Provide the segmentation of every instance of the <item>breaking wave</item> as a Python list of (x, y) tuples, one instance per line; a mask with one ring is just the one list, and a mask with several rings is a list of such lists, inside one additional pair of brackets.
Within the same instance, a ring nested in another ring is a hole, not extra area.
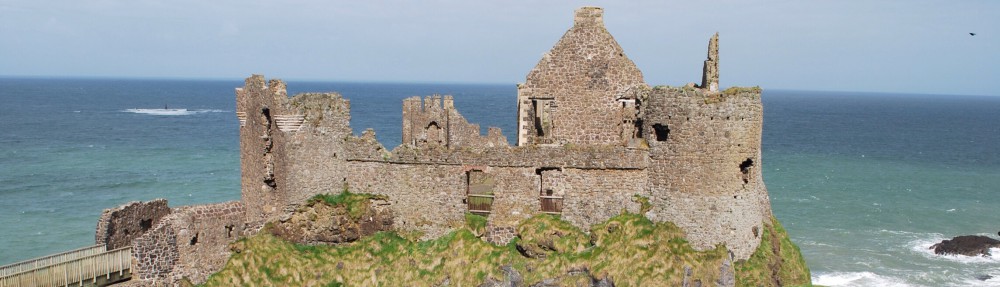
[(123, 112), (152, 115), (165, 116), (180, 116), (198, 114), (202, 113), (206, 113), (225, 112), (224, 110), (212, 109), (199, 109), (195, 110), (181, 109), (140, 109), (129, 109), (123, 110)]
[(812, 278), (813, 284), (825, 286), (872, 286), (901, 287), (910, 286), (903, 279), (880, 275), (870, 272), (831, 272), (833, 273), (817, 274)]

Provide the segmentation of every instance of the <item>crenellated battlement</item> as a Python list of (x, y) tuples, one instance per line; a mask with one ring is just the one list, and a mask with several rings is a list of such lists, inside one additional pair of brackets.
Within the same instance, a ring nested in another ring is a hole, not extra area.
[(466, 148), (480, 149), (491, 147), (504, 147), (509, 146), (506, 139), (498, 128), (490, 127), (489, 132), (486, 137), (480, 136), (480, 125), (468, 123), (455, 107), (453, 97), (449, 95), (444, 96), (438, 95), (426, 96), (422, 101), (420, 97), (413, 97), (405, 99), (403, 103), (402, 144), (406, 146), (429, 148), (443, 148), (447, 149)]

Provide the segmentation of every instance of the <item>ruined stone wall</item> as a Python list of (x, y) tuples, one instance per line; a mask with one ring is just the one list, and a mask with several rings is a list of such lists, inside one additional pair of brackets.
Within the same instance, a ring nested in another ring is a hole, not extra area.
[(760, 150), (762, 119), (762, 107), (760, 101), (760, 90), (756, 88), (734, 88), (721, 92), (712, 92), (688, 86), (679, 88), (658, 87), (651, 90), (647, 99), (645, 130), (650, 147), (649, 186), (653, 208), (651, 215), (655, 220), (670, 221), (684, 229), (693, 245), (699, 248), (710, 248), (719, 243), (725, 243), (738, 259), (748, 258), (760, 242), (759, 234), (763, 223), (770, 215), (770, 205), (760, 172), (761, 155)]
[[(477, 189), (487, 188), (489, 215), (490, 233), (506, 239), (509, 228), (524, 219), (542, 212), (557, 213), (583, 229), (624, 211), (639, 212), (634, 195), (647, 196), (654, 207), (645, 214), (653, 220), (673, 222), (685, 230), (696, 248), (711, 248), (722, 242), (740, 259), (747, 258), (759, 244), (761, 223), (770, 216), (770, 206), (760, 173), (760, 143), (762, 116), (759, 88), (735, 88), (718, 92), (718, 36), (710, 40), (702, 86), (648, 88), (642, 80), (642, 75), (604, 28), (600, 8), (583, 8), (577, 11), (575, 24), (529, 74), (526, 83), (519, 85), (519, 146), (510, 148), (498, 129), (491, 129), (487, 136), (480, 135), (478, 125), (468, 123), (455, 108), (451, 96), (406, 99), (403, 105), (402, 144), (390, 152), (378, 142), (370, 128), (360, 136), (351, 135), (349, 103), (337, 94), (307, 94), (288, 99), (282, 82), (272, 80), (266, 87), (262, 76), (249, 77), (244, 88), (236, 90), (241, 121), (241, 156), (246, 217), (251, 229), (290, 211), (314, 195), (344, 191), (388, 195), (399, 229), (423, 232), (429, 239), (461, 224), (470, 205), (471, 171), (477, 171)], [(481, 196), (475, 204), (486, 202)]]
[(718, 64), (719, 64), (718, 41), (718, 32), (710, 39), (708, 46), (708, 52), (707, 59), (704, 61), (702, 83), (699, 87), (710, 92), (716, 92), (719, 88), (719, 69)]
[(232, 201), (216, 204), (179, 207), (169, 218), (169, 227), (173, 229), (176, 235), (177, 251), (180, 259), (171, 272), (171, 278), (176, 281), (185, 278), (196, 284), (203, 283), (209, 275), (222, 269), (231, 254), (229, 244), (236, 241), (244, 232), (246, 228), (244, 217), (244, 205), (238, 201)]
[(605, 28), (603, 22), (603, 9), (595, 7), (583, 7), (576, 11), (574, 25), (528, 74), (526, 82), (518, 86), (518, 147), (533, 144), (616, 144), (624, 142), (622, 135), (626, 119), (622, 113), (619, 99), (625, 97), (630, 89), (646, 86), (642, 74), (631, 60), (626, 57), (623, 50)]
[[(493, 190), (494, 196), (491, 211), (487, 218), (491, 229), (505, 230), (514, 227), (521, 221), (540, 212), (539, 193), (541, 181), (536, 167), (503, 167), (479, 166), (485, 175), (493, 179), (495, 183)], [(501, 241), (497, 243), (506, 243)]]
[(177, 263), (180, 257), (177, 247), (178, 243), (178, 239), (174, 229), (170, 227), (170, 220), (162, 220), (150, 230), (131, 242), (132, 246), (133, 264), (132, 268), (133, 280), (148, 282), (151, 287), (155, 283), (164, 284), (170, 282), (170, 274)]
[(112, 209), (105, 209), (98, 221), (95, 237), (95, 244), (105, 244), (109, 250), (130, 246), (133, 240), (141, 236), (159, 222), (161, 218), (171, 213), (171, 211), (165, 199), (157, 199), (144, 203), (139, 201), (135, 201)]
[[(350, 125), (350, 102), (334, 92), (325, 94), (301, 94), (290, 98), (290, 109), (295, 113), (304, 115), (304, 124), (300, 130), (293, 132), (283, 132), (288, 139), (285, 150), (289, 159), (286, 164), (288, 183), (283, 187), (288, 198), (288, 204), (299, 204), (317, 194), (337, 194), (343, 190), (346, 155), (345, 146), (349, 140), (354, 139)], [(373, 142), (375, 135), (371, 135)]]
[[(647, 166), (648, 156), (645, 150), (633, 149), (617, 146), (558, 146), (554, 147), (540, 146), (531, 146), (527, 147), (503, 148), (494, 148), (479, 150), (458, 149), (454, 150), (398, 148), (387, 155), (383, 161), (395, 163), (430, 164), (459, 165), (476, 165), (510, 167), (530, 167), (553, 166), (595, 169), (642, 169)], [(378, 158), (378, 155), (368, 155), (358, 154), (348, 158), (352, 160), (365, 160)]]
[(246, 227), (243, 203), (236, 201), (215, 204), (179, 207), (163, 219), (152, 229), (131, 243), (135, 264), (133, 272), (138, 280), (151, 284), (156, 283), (173, 283), (185, 278), (196, 284), (203, 283), (209, 275), (221, 269), (230, 255), (228, 245), (244, 234)]
[[(513, 227), (519, 222), (541, 212), (541, 197), (545, 192), (542, 179), (551, 178), (547, 168), (539, 167), (517, 167), (419, 164), (403, 164), (380, 162), (354, 162), (348, 167), (347, 180), (352, 192), (358, 192), (387, 195), (396, 216), (396, 226), (404, 230), (419, 230), (429, 238), (440, 236), (451, 228), (462, 226), (465, 214), (468, 210), (469, 170), (479, 170), (495, 184), (491, 190), (494, 197), (488, 220), (492, 227)], [(563, 196), (561, 213), (562, 218), (585, 230), (591, 225), (605, 220), (624, 211), (638, 212), (638, 204), (632, 201), (632, 196), (645, 190), (646, 176), (644, 170), (620, 170), (561, 168), (557, 180), (548, 182), (553, 186), (555, 196)]]
[(263, 76), (255, 75), (245, 80), (245, 87), (236, 89), (237, 115), (246, 119), (240, 128), (241, 174), (241, 186), (242, 198), (247, 208), (246, 221), (258, 227), (281, 211), (282, 207), (287, 205), (289, 197), (284, 191), (287, 183), (286, 166), (288, 157), (285, 152), (286, 136), (279, 126), (279, 118), (285, 119), (296, 114), (286, 110), (287, 95), (284, 83), (278, 80), (272, 80), (266, 83)]
[[(244, 167), (244, 197), (248, 221), (252, 223), (281, 216), (313, 196), (324, 193), (335, 194), (347, 189), (353, 192), (387, 195), (397, 219), (396, 226), (404, 230), (418, 230), (430, 237), (441, 235), (450, 228), (461, 225), (468, 207), (469, 171), (477, 168), (496, 182), (489, 224), (498, 228), (512, 227), (519, 221), (541, 212), (543, 170), (567, 171), (558, 180), (558, 194), (566, 197), (559, 202), (564, 217), (585, 229), (592, 223), (609, 218), (624, 209), (637, 210), (631, 199), (632, 195), (645, 190), (646, 177), (642, 175), (649, 162), (648, 151), (616, 145), (579, 145), (510, 147), (504, 142), (479, 135), (477, 126), (468, 123), (453, 106), (450, 97), (407, 100), (404, 105), (404, 128), (424, 127), (424, 122), (439, 121), (445, 128), (442, 136), (453, 145), (403, 145), (390, 152), (378, 143), (372, 130), (358, 136), (351, 135), (349, 102), (336, 94), (302, 94), (289, 99), (281, 98), (285, 84), (273, 80), (267, 90), (254, 90), (252, 85), (262, 85), (263, 77), (255, 76), (248, 79), (248, 85), (237, 92), (243, 110), (256, 110), (265, 108), (278, 114), (302, 115), (301, 126), (292, 131), (266, 126), (277, 120), (256, 120), (249, 115), (242, 127), (244, 139), (257, 142), (241, 152), (243, 162), (252, 164)], [(269, 176), (273, 177), (273, 187), (266, 183)], [(247, 181), (255, 181), (259, 186), (247, 185)], [(416, 137), (412, 133), (403, 139)]]
[(351, 162), (345, 169), (346, 183), (351, 192), (375, 194), (388, 196), (389, 203), (395, 215), (395, 226), (401, 230), (418, 231), (423, 232), (426, 238), (434, 238), (444, 234), (448, 229), (464, 225), (465, 206), (463, 202), (465, 191), (465, 177), (461, 166), (424, 164), (413, 165), (393, 164), (382, 162)]
[(479, 124), (470, 124), (455, 108), (452, 96), (433, 95), (426, 97), (423, 101), (418, 97), (413, 97), (403, 100), (402, 144), (420, 148), (444, 147), (449, 149), (462, 148), (478, 149), (510, 146), (498, 128), (491, 127), (486, 137), (481, 136)]
[[(646, 170), (603, 170), (566, 168), (562, 170), (563, 180), (560, 188), (564, 194), (562, 214), (562, 219), (574, 224), (584, 230), (589, 230), (590, 226), (604, 221), (625, 211), (633, 213), (639, 213), (639, 204), (633, 200), (634, 195), (641, 195), (647, 188)], [(554, 190), (554, 194), (560, 194), (559, 190)]]

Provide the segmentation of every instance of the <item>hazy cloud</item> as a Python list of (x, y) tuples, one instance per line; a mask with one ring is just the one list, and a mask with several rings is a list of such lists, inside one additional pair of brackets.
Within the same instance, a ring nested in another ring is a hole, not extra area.
[[(241, 78), (256, 72), (280, 78), (354, 81), (519, 82), (572, 23), (572, 10), (584, 4), (559, 1), (315, 1), (311, 0), (291, 1), (37, 1), (3, 0), (0, 9), (0, 75), (222, 78)], [(999, 21), (1000, 1), (771, 1), (596, 1), (589, 4), (605, 7), (605, 24), (652, 84), (681, 84), (698, 81), (708, 38), (717, 30), (721, 35), (721, 85), (760, 85), (766, 88), (980, 94), (996, 94), (1000, 88)]]

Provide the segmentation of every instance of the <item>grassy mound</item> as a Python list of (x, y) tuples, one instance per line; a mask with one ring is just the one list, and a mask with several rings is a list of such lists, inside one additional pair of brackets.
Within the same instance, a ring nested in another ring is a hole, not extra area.
[(785, 230), (777, 220), (772, 217), (771, 224), (765, 226), (765, 230), (762, 235), (762, 241), (753, 255), (747, 260), (740, 260), (735, 265), (737, 276), (737, 286), (811, 286), (811, 275), (798, 247), (791, 242)]
[(407, 285), (409, 281), (419, 285), (438, 285), (446, 281), (466, 286), (473, 286), (484, 281), (487, 276), (500, 276), (498, 266), (511, 262), (520, 255), (512, 246), (506, 247), (494, 246), (475, 237), (470, 231), (462, 229), (432, 241), (413, 242), (390, 232), (381, 232), (348, 245), (334, 246), (319, 245), (315, 246), (294, 244), (264, 233), (236, 242), (232, 248), (238, 252), (232, 256), (224, 269), (209, 278), (204, 286), (338, 286), (345, 283), (349, 286), (362, 285), (380, 286)]
[[(505, 246), (496, 246), (481, 240), (473, 231), (484, 227), (477, 216), (470, 215), (469, 229), (460, 229), (434, 240), (415, 242), (391, 232), (380, 232), (350, 244), (313, 246), (290, 243), (263, 232), (232, 244), (234, 254), (223, 270), (211, 276), (205, 286), (438, 286), (475, 286), (487, 281), (518, 281), (525, 286), (541, 282), (561, 286), (589, 285), (596, 280), (612, 280), (616, 286), (681, 286), (684, 282), (714, 285), (727, 269), (728, 251), (722, 246), (706, 251), (695, 251), (687, 242), (682, 231), (671, 223), (654, 223), (640, 215), (622, 214), (593, 227), (589, 235), (568, 223), (550, 215), (539, 215), (526, 220), (516, 228), (520, 236)], [(751, 259), (734, 264), (738, 286), (771, 286), (809, 283), (809, 274), (798, 251), (775, 220), (773, 227), (764, 232), (764, 242)], [(776, 253), (772, 243), (777, 242), (780, 249)], [(776, 273), (780, 281), (771, 280)]]

